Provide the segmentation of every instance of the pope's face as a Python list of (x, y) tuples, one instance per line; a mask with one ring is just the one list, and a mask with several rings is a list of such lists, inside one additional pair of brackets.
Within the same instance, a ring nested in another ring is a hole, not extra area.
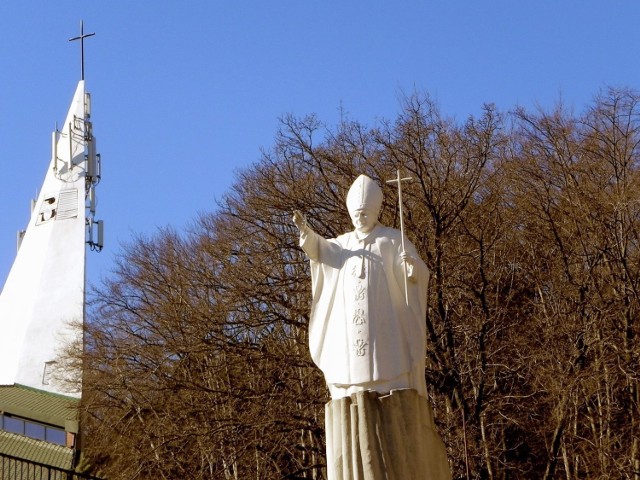
[(356, 230), (362, 233), (369, 233), (377, 223), (377, 216), (372, 210), (368, 209), (358, 209), (353, 212), (349, 212), (354, 226)]

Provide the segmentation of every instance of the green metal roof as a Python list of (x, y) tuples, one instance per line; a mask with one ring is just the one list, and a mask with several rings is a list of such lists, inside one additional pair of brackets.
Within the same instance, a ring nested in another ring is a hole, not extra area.
[(43, 391), (17, 384), (9, 386), (0, 386), (0, 411), (27, 419), (63, 428), (68, 431), (77, 432), (77, 408), (79, 399)]
[(74, 450), (73, 449), (20, 435), (0, 430), (0, 452), (9, 455), (63, 469), (71, 469), (73, 465)]

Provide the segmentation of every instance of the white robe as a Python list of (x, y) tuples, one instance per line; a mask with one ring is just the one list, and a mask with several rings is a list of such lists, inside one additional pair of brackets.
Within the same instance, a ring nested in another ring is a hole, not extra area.
[(311, 267), (313, 300), (309, 332), (310, 352), (315, 363), (323, 372), (333, 398), (341, 398), (357, 391), (370, 390), (386, 393), (393, 389), (410, 388), (426, 397), (424, 376), (426, 331), (425, 322), (427, 285), (429, 277), (429, 271), (411, 243), (405, 239), (405, 252), (414, 259), (411, 278), (407, 281), (409, 306), (405, 299), (405, 271), (401, 255), (402, 250), (401, 233), (394, 229), (378, 225), (362, 239), (356, 232), (350, 232), (330, 240), (325, 239), (308, 228), (301, 233), (300, 244), (310, 259)]

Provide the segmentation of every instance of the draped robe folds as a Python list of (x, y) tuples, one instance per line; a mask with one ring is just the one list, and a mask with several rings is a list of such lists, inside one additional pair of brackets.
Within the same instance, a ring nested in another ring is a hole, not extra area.
[(359, 391), (350, 396), (333, 400), (325, 406), (325, 423), (327, 454), (327, 471), (329, 480), (452, 480), (446, 450), (436, 430), (431, 407), (428, 401), (412, 389), (392, 390), (390, 394), (382, 395), (374, 391)]
[(412, 258), (411, 278), (406, 282), (408, 302), (405, 296), (405, 268), (402, 258), (402, 239), (399, 230), (377, 225), (367, 235), (354, 231), (330, 240), (325, 239), (308, 228), (301, 229), (300, 245), (310, 259), (313, 297), (309, 333), (311, 356), (324, 375), (332, 396), (325, 408), (325, 422), (327, 453), (327, 471), (329, 480), (450, 480), (451, 476), (445, 447), (437, 433), (427, 395), (424, 375), (426, 338), (425, 313), (429, 271), (412, 244), (405, 238), (405, 252)]
[(310, 230), (301, 233), (301, 246), (310, 259), (313, 299), (309, 332), (310, 352), (315, 363), (323, 372), (328, 386), (358, 386), (383, 393), (393, 388), (412, 388), (425, 396), (424, 375), (426, 330), (425, 326), (426, 296), (429, 271), (417, 254), (415, 247), (405, 238), (405, 251), (413, 259), (413, 278), (407, 281), (409, 306), (405, 299), (405, 272), (402, 257), (402, 238), (398, 230), (378, 225), (362, 239), (354, 232), (350, 232), (329, 241)]

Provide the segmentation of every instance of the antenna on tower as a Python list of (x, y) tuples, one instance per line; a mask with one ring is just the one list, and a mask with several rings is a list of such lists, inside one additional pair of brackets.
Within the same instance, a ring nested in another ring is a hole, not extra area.
[(84, 33), (83, 22), (81, 20), (80, 27), (80, 35), (76, 37), (70, 38), (69, 41), (80, 40), (81, 48), (81, 80), (85, 80), (84, 57), (84, 39), (95, 35), (95, 32), (87, 34)]
[[(95, 136), (93, 134), (93, 130), (91, 118), (91, 97), (89, 93), (85, 91), (84, 100), (84, 114), (83, 118), (74, 118), (80, 123), (78, 128), (82, 133), (82, 141), (84, 142), (85, 152), (84, 159), (86, 184), (85, 187), (85, 206), (88, 211), (88, 216), (86, 218), (87, 237), (86, 242), (92, 250), (101, 251), (104, 244), (104, 221), (95, 219), (96, 205), (97, 202), (96, 197), (95, 187), (99, 182), (101, 178), (101, 156), (97, 152)], [(80, 40), (81, 50), (81, 80), (85, 79), (84, 60), (84, 39), (95, 35), (95, 33), (84, 33), (84, 28), (83, 21), (80, 22), (80, 35), (69, 39), (69, 41)]]

